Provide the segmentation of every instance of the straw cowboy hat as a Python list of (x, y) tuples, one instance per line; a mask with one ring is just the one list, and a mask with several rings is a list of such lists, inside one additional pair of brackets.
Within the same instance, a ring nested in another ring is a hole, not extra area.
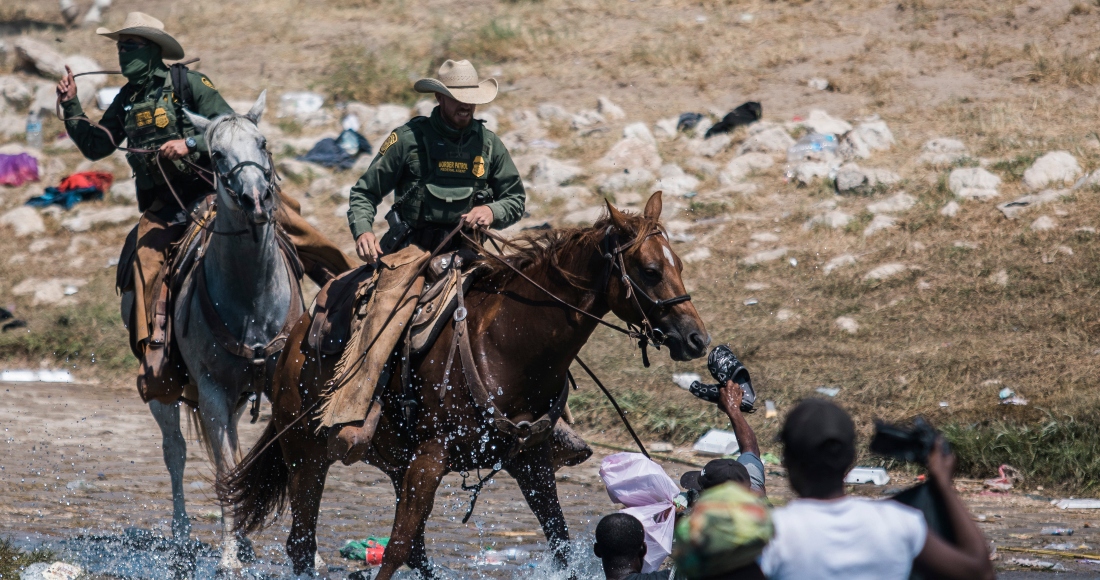
[(479, 82), (479, 78), (475, 67), (467, 60), (456, 61), (446, 60), (439, 69), (439, 79), (425, 78), (418, 80), (414, 85), (414, 90), (421, 93), (439, 93), (465, 104), (480, 105), (489, 103), (496, 97), (498, 90), (498, 83), (493, 77)]
[(160, 46), (162, 50), (162, 58), (166, 60), (176, 60), (183, 59), (185, 55), (183, 48), (173, 37), (165, 32), (163, 23), (156, 18), (140, 12), (129, 12), (121, 28), (114, 31), (102, 27), (97, 29), (98, 34), (117, 41), (121, 35), (127, 35), (140, 37), (150, 41)]

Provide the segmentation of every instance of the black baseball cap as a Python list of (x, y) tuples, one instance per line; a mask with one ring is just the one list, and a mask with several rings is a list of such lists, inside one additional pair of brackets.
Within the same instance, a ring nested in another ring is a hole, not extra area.
[(683, 474), (680, 480), (681, 487), (698, 491), (709, 489), (725, 482), (732, 481), (749, 485), (750, 477), (746, 468), (741, 464), (731, 459), (720, 458), (710, 461), (699, 471), (690, 471)]
[(855, 448), (855, 432), (854, 423), (848, 413), (834, 403), (823, 399), (813, 398), (802, 401), (788, 415), (779, 437), (785, 448), (785, 455), (789, 458), (797, 458), (823, 460), (828, 459), (827, 463), (847, 463), (854, 460)]

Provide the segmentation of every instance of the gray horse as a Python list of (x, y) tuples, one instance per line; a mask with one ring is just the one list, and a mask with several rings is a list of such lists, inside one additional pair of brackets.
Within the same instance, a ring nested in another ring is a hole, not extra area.
[[(240, 356), (240, 348), (227, 348), (226, 331), (247, 349), (263, 350), (280, 333), (293, 309), (300, 313), (301, 295), (277, 241), (275, 214), (279, 208), (273, 182), (274, 172), (265, 139), (256, 126), (265, 107), (265, 91), (246, 115), (227, 114), (212, 120), (188, 113), (191, 122), (205, 134), (216, 174), (217, 214), (209, 227), (212, 231), (207, 247), (186, 281), (174, 307), (174, 337), (198, 394), (198, 422), (219, 479), (234, 468), (240, 457), (237, 424), (245, 408), (244, 392), (261, 390), (257, 362)], [(189, 540), (190, 524), (185, 509), (183, 482), (186, 445), (180, 426), (180, 406), (150, 402), (150, 408), (162, 431), (164, 459), (171, 477), (173, 500), (173, 539), (183, 544)], [(231, 512), (223, 508), (220, 573), (241, 569), (239, 551), (248, 551), (247, 540), (232, 532)], [(211, 305), (219, 320), (208, 319)], [(204, 292), (210, 300), (203, 309)]]

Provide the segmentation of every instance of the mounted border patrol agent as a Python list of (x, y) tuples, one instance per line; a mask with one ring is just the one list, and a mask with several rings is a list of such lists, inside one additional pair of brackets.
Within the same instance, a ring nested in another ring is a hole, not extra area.
[[(170, 67), (163, 61), (184, 59), (184, 48), (164, 30), (163, 22), (141, 12), (130, 12), (119, 30), (99, 28), (96, 33), (117, 42), (121, 73), (128, 79), (96, 127), (84, 116), (71, 70), (56, 87), (69, 136), (88, 159), (97, 160), (110, 156), (125, 137), (129, 148), (145, 150), (152, 153), (127, 152), (127, 160), (133, 170), (141, 218), (126, 240), (118, 267), (117, 288), (123, 292), (124, 310), (127, 300), (133, 300), (133, 312), (127, 321), (133, 353), (143, 363), (137, 386), (145, 402), (172, 393), (187, 381), (166, 354), (169, 274), (165, 270), (175, 246), (187, 229), (191, 212), (214, 190), (200, 173), (211, 168), (204, 137), (183, 113), (184, 108), (209, 119), (232, 111), (208, 77), (176, 63)], [(297, 201), (280, 194), (283, 205), (277, 219), (298, 252), (306, 273), (320, 285), (353, 266), (348, 258), (301, 217)]]
[[(366, 172), (351, 190), (348, 219), (359, 257), (369, 263), (380, 262), (377, 281), (361, 331), (377, 337), (357, 375), (365, 380), (344, 381), (319, 411), (322, 427), (330, 427), (330, 457), (349, 463), (360, 460), (367, 449), (377, 423), (366, 419), (376, 382), (409, 321), (424, 286), (423, 276), (413, 279), (423, 262), (460, 221), (472, 226), (508, 227), (523, 217), (526, 195), (518, 170), (500, 139), (473, 116), (477, 106), (491, 102), (499, 92), (496, 79), (480, 80), (471, 62), (447, 60), (439, 69), (439, 79), (423, 78), (413, 85), (417, 92), (435, 94), (439, 104), (428, 117), (417, 117), (390, 133)], [(391, 190), (396, 198), (386, 218), (390, 228), (380, 242), (371, 231), (377, 208)], [(383, 328), (390, 313), (396, 311), (391, 324)]]

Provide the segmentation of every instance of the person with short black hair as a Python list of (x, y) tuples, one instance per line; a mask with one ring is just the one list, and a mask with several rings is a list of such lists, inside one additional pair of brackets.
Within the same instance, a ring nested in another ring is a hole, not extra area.
[(598, 524), (595, 533), (596, 541), (593, 547), (594, 554), (601, 559), (606, 579), (611, 580), (669, 580), (670, 570), (661, 570), (645, 574), (641, 573), (644, 558), (647, 552), (645, 541), (645, 532), (641, 522), (630, 514), (616, 513), (604, 517)]
[(906, 580), (914, 568), (927, 576), (955, 580), (983, 580), (995, 578), (985, 540), (953, 486), (955, 458), (939, 439), (928, 459), (928, 477), (942, 497), (957, 544), (952, 545), (930, 532), (921, 512), (894, 501), (877, 501), (845, 495), (844, 476), (856, 460), (855, 427), (848, 413), (833, 403), (818, 398), (804, 401), (789, 413), (781, 433), (784, 461), (792, 489), (800, 496), (772, 513), (776, 535), (759, 560), (762, 569), (769, 579)]

